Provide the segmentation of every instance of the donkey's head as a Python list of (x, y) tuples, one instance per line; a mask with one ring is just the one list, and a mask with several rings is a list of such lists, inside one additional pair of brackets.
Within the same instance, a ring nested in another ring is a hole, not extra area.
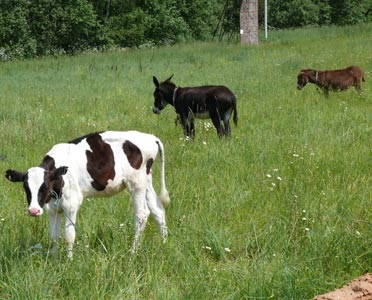
[(163, 82), (159, 83), (158, 79), (154, 76), (153, 77), (153, 81), (156, 88), (155, 87), (154, 96), (154, 101), (153, 112), (157, 114), (160, 114), (161, 110), (163, 110), (167, 104), (173, 104), (173, 94), (176, 87), (176, 86), (171, 80), (173, 76), (173, 75), (167, 79)]

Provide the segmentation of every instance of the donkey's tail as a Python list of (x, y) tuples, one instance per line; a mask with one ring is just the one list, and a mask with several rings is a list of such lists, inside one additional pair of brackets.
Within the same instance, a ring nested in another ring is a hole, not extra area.
[(236, 99), (234, 96), (233, 107), (233, 121), (235, 125), (236, 126), (237, 126), (238, 120), (238, 115), (237, 108)]
[(160, 153), (160, 164), (161, 162), (160, 176), (161, 188), (160, 195), (159, 197), (164, 206), (168, 205), (170, 202), (170, 200), (168, 192), (166, 188), (165, 179), (165, 162), (164, 147), (161, 141), (159, 139), (155, 142), (157, 142), (159, 151)]

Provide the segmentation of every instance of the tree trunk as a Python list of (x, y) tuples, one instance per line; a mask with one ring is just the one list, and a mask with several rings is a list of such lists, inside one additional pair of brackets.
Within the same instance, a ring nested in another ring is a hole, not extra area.
[(242, 0), (240, 11), (240, 33), (241, 43), (258, 44), (258, 0)]

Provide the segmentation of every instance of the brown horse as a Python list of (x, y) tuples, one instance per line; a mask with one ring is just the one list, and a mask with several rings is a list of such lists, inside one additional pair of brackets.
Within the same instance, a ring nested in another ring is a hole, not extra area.
[(171, 80), (173, 75), (160, 84), (158, 80), (154, 75), (153, 80), (156, 88), (154, 92), (154, 100), (153, 113), (160, 114), (167, 104), (174, 106), (176, 112), (179, 116), (185, 135), (191, 137), (195, 137), (195, 131), (194, 118), (201, 118), (199, 119), (211, 118), (220, 139), (223, 135), (230, 136), (231, 132), (229, 121), (231, 115), (233, 112), (233, 121), (236, 126), (238, 119), (237, 114), (236, 97), (226, 86), (217, 86), (213, 85), (194, 87), (177, 88), (175, 84)]
[(305, 69), (301, 70), (297, 77), (297, 88), (300, 90), (309, 82), (317, 85), (323, 92), (325, 96), (328, 96), (329, 91), (342, 91), (346, 90), (352, 86), (354, 86), (358, 93), (361, 94), (361, 81), (365, 81), (364, 74), (363, 70), (359, 67), (355, 66), (352, 66), (347, 68), (339, 70), (323, 71), (318, 71), (310, 69)]

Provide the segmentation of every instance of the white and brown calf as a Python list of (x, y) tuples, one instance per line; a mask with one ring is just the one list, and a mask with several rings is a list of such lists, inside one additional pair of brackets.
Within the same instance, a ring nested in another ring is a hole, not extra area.
[[(11, 182), (23, 182), (28, 204), (28, 215), (36, 217), (42, 215), (44, 207), (48, 212), (50, 223), (50, 230), (51, 238), (54, 243), (53, 250), (56, 251), (63, 212), (65, 216), (65, 239), (67, 243), (68, 256), (72, 258), (72, 251), (75, 238), (75, 225), (78, 211), (84, 199), (88, 197), (111, 197), (126, 188), (130, 191), (133, 201), (134, 209), (135, 231), (134, 241), (131, 249), (133, 253), (138, 248), (141, 234), (151, 213), (158, 225), (164, 241), (167, 235), (164, 205), (168, 204), (170, 200), (165, 184), (164, 149), (162, 142), (155, 136), (135, 131), (122, 132), (116, 131), (105, 131), (107, 132), (94, 133), (78, 138), (68, 143), (57, 144), (48, 152), (39, 166), (30, 168), (27, 172), (20, 172), (13, 170), (7, 170), (5, 175)], [(152, 166), (159, 150), (160, 154), (161, 170), (160, 168), (161, 190), (159, 198), (158, 198), (152, 184)]]

